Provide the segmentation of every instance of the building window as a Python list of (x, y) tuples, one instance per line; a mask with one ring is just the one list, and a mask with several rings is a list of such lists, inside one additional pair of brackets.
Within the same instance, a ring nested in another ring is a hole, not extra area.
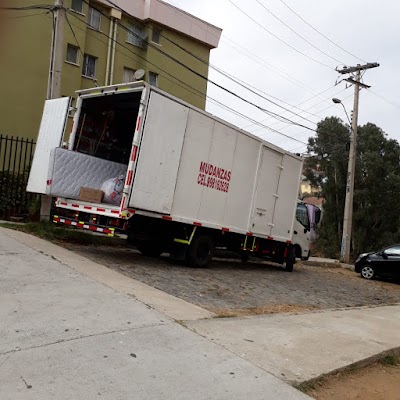
[(157, 87), (158, 87), (158, 74), (157, 74), (153, 72), (149, 72), (149, 81), (150, 85)]
[(101, 15), (99, 11), (91, 7), (89, 7), (89, 16), (88, 23), (90, 27), (96, 30), (100, 31), (101, 25)]
[(153, 28), (152, 31), (152, 42), (158, 44), (160, 44), (160, 40), (161, 32), (159, 29)]
[(67, 47), (66, 61), (70, 63), (77, 64), (78, 66), (79, 62), (79, 48), (75, 46), (68, 44)]
[(135, 75), (134, 77), (135, 72), (134, 70), (126, 67), (124, 67), (123, 70), (123, 83), (127, 83), (136, 81)]
[(84, 54), (83, 64), (82, 73), (83, 76), (91, 78), (95, 78), (96, 74), (96, 66), (97, 58), (87, 54)]
[(127, 27), (128, 28), (127, 33), (127, 37), (126, 41), (131, 44), (139, 47), (144, 48), (144, 41), (146, 38), (146, 33), (144, 29), (145, 28), (129, 23)]
[(83, 12), (83, 1), (81, 0), (72, 0), (71, 5), (71, 10), (73, 10), (77, 12), (82, 14)]

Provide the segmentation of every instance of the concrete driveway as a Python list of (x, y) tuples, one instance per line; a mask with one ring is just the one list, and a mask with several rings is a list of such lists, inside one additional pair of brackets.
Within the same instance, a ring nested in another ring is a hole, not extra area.
[[(150, 305), (137, 300), (130, 279), (111, 271), (107, 278), (123, 289), (117, 291), (98, 282), (104, 278), (102, 267), (95, 269), (95, 264), (65, 250), (57, 253), (57, 247), (21, 233), (0, 229), (0, 399), (5, 400), (30, 399), (86, 399), (194, 399), (304, 399), (308, 397), (242, 357), (195, 333), (168, 317), (175, 303), (165, 306), (165, 314), (157, 311)], [(163, 308), (159, 296), (150, 289), (147, 293), (150, 303), (154, 294), (156, 307)], [(146, 288), (139, 285), (136, 293), (143, 297)], [(190, 306), (178, 302), (184, 315)], [(75, 264), (85, 271), (85, 276), (73, 268)], [(192, 311), (201, 315), (201, 311), (196, 308)]]

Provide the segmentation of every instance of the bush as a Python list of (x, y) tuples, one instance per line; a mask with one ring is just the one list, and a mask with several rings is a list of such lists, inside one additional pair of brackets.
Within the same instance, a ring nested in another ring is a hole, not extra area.
[(26, 190), (28, 175), (27, 173), (18, 174), (10, 171), (0, 171), (0, 217), (8, 219), (11, 216), (21, 216), (26, 217), (28, 214), (28, 207), (27, 203), (30, 198), (26, 195)]

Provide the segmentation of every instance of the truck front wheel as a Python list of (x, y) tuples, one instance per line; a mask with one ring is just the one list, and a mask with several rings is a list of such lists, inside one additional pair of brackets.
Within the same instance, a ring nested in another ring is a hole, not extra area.
[(206, 267), (211, 261), (214, 248), (212, 239), (206, 235), (199, 235), (194, 238), (188, 248), (186, 257), (187, 265), (193, 267)]
[(294, 247), (292, 246), (290, 247), (289, 248), (286, 257), (286, 258), (285, 270), (288, 272), (292, 272), (296, 259), (296, 252)]

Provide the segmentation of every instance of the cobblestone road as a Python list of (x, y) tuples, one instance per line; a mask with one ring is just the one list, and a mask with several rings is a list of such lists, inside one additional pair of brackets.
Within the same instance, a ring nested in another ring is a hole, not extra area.
[(296, 265), (293, 273), (287, 273), (282, 268), (262, 263), (251, 262), (246, 264), (230, 260), (214, 261), (208, 269), (196, 269), (174, 264), (167, 258), (155, 259), (144, 257), (135, 250), (126, 248), (98, 247), (91, 247), (68, 245), (68, 248), (94, 261), (107, 266), (121, 273), (183, 299), (223, 315), (235, 315), (255, 313), (350, 307), (396, 303), (400, 302), (400, 284), (378, 281), (366, 281), (353, 272), (339, 268), (332, 268)]

